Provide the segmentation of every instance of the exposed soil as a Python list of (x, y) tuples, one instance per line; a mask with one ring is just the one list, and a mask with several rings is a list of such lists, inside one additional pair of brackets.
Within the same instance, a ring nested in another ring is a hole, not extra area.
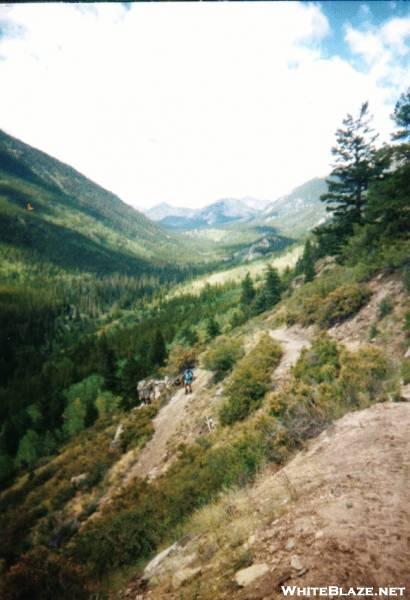
[(285, 379), (288, 375), (291, 368), (297, 361), (303, 348), (308, 347), (312, 336), (312, 329), (306, 329), (296, 326), (290, 327), (292, 328), (284, 327), (268, 331), (271, 337), (281, 343), (283, 352), (283, 355), (280, 363), (276, 369), (273, 375), (275, 381), (279, 382)]
[[(362, 342), (369, 342), (370, 325), (374, 324), (381, 332), (387, 328), (389, 335), (389, 352), (400, 354), (403, 337), (403, 328), (402, 323), (405, 292), (400, 278), (386, 277), (382, 274), (369, 282), (368, 286), (372, 293), (370, 300), (354, 317), (329, 329), (328, 334), (345, 345), (349, 350), (356, 351)], [(392, 312), (383, 320), (379, 312), (382, 300), (388, 300), (392, 306)], [(383, 345), (383, 336), (374, 337), (373, 342)], [(396, 334), (393, 338), (392, 334), (394, 330)]]
[(195, 405), (204, 391), (210, 383), (213, 374), (200, 368), (194, 370), (194, 380), (192, 386), (192, 394), (185, 394), (184, 388), (179, 389), (173, 396), (169, 402), (159, 411), (153, 422), (155, 432), (153, 436), (142, 450), (136, 463), (129, 470), (122, 484), (126, 486), (136, 477), (144, 478), (148, 476), (151, 480), (155, 478), (164, 471), (172, 458), (169, 452), (168, 444), (184, 420), (191, 405)]
[[(281, 584), (313, 587), (335, 585), (346, 588), (351, 587), (405, 586), (409, 591), (401, 597), (410, 598), (410, 436), (410, 403), (383, 403), (362, 411), (348, 414), (324, 432), (282, 470), (274, 475), (266, 476), (250, 490), (250, 502), (262, 516), (267, 504), (277, 504), (279, 516), (266, 527), (253, 531), (247, 548), (251, 553), (253, 565), (267, 564), (268, 572), (245, 588), (238, 588), (231, 573), (220, 585), (222, 565), (199, 557), (192, 567), (202, 567), (191, 582), (178, 589), (167, 579), (160, 581), (158, 586), (135, 597), (174, 600), (181, 598), (236, 598), (242, 600), (282, 599)], [(189, 556), (198, 546), (197, 539), (182, 551)], [(218, 588), (212, 593), (213, 583), (219, 581)]]

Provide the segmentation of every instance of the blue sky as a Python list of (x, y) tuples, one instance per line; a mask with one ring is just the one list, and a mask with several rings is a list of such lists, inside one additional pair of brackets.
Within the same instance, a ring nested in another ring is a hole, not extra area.
[(34, 4), (0, 5), (0, 128), (68, 163), (138, 208), (166, 201), (177, 205), (202, 206), (219, 198), (250, 196), (273, 199), (311, 178), (328, 173), (334, 132), (347, 112), (354, 112), (368, 99), (381, 140), (388, 140), (392, 126), (390, 115), (397, 99), (410, 83), (410, 3), (406, 2), (331, 2), (167, 3), (107, 4)]
[(410, 8), (408, 2), (399, 1), (377, 0), (372, 0), (366, 3), (359, 0), (342, 0), (338, 1), (330, 1), (320, 2), (319, 5), (323, 13), (328, 19), (332, 27), (332, 31), (326, 41), (326, 51), (330, 54), (337, 54), (348, 59), (353, 55), (344, 39), (346, 27), (349, 24), (355, 28), (361, 29), (366, 28), (376, 28), (393, 17), (404, 17), (409, 16)]

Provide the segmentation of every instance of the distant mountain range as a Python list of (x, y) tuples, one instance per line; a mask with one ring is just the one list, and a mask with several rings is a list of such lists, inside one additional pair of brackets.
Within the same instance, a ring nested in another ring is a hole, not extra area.
[(242, 199), (227, 198), (219, 200), (203, 208), (195, 209), (176, 207), (163, 203), (145, 211), (146, 216), (166, 227), (170, 228), (187, 230), (192, 229), (215, 227), (234, 222), (245, 222), (252, 219), (267, 205), (267, 201), (259, 200), (255, 198), (247, 197)]
[(310, 230), (321, 223), (329, 217), (329, 213), (326, 212), (326, 206), (320, 200), (320, 196), (327, 191), (327, 185), (324, 178), (315, 178), (296, 188), (290, 193), (280, 197), (272, 202), (259, 214), (258, 219), (265, 224), (270, 224), (276, 227), (282, 232), (297, 237)]
[(250, 197), (238, 199), (233, 198), (221, 199), (201, 209), (192, 209), (181, 207), (176, 207), (163, 203), (145, 211), (147, 216), (167, 228), (185, 230), (220, 227), (235, 223), (260, 224), (272, 224), (279, 230), (283, 230), (289, 233), (297, 231), (298, 234), (303, 233), (317, 224), (326, 217), (326, 211), (324, 206), (320, 201), (320, 196), (326, 191), (327, 187), (324, 178), (315, 178), (296, 188), (289, 194), (270, 202)]

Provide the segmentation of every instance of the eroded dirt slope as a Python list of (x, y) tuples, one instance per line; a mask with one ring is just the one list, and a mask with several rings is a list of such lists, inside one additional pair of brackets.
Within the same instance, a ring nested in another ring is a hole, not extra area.
[[(247, 492), (250, 511), (258, 514), (257, 527), (250, 528), (248, 541), (242, 546), (250, 558), (248, 566), (265, 565), (259, 570), (266, 573), (241, 588), (235, 580), (236, 571), (224, 560), (234, 551), (229, 547), (210, 550), (207, 557), (198, 551), (206, 546), (205, 540), (195, 538), (182, 548), (177, 549), (157, 567), (151, 588), (143, 592), (130, 588), (132, 597), (160, 599), (199, 598), (235, 598), (243, 600), (258, 600), (282, 597), (279, 587), (284, 582), (289, 585), (308, 586), (338, 585), (343, 586), (406, 586), (410, 593), (410, 478), (410, 403), (382, 403), (362, 411), (348, 414), (326, 430), (280, 472), (264, 476)], [(226, 522), (225, 527), (237, 527), (237, 522)]]
[(136, 463), (129, 471), (123, 482), (125, 487), (136, 477), (144, 478), (148, 476), (151, 479), (155, 478), (166, 466), (167, 462), (170, 458), (168, 451), (168, 445), (171, 439), (183, 422), (189, 407), (195, 405), (210, 383), (213, 374), (208, 371), (199, 368), (194, 370), (193, 390), (191, 394), (185, 394), (184, 388), (179, 389), (165, 406), (161, 408), (158, 414), (153, 421), (155, 432), (153, 436), (143, 449)]

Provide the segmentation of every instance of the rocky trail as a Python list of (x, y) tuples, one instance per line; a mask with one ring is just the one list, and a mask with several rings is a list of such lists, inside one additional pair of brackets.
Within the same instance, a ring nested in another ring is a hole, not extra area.
[[(178, 390), (171, 399), (159, 412), (153, 422), (155, 431), (153, 436), (143, 449), (136, 464), (129, 470), (122, 485), (127, 486), (136, 477), (154, 479), (166, 468), (166, 464), (170, 458), (168, 445), (188, 417), (189, 413), (195, 413), (197, 404), (201, 404), (202, 396), (211, 383), (212, 376), (210, 372), (197, 368), (194, 375), (193, 394), (186, 395), (183, 389)], [(310, 344), (310, 336), (307, 331), (297, 327), (291, 328), (282, 327), (268, 332), (273, 338), (281, 343), (284, 353), (282, 359), (273, 376), (276, 383), (281, 382), (287, 375), (299, 357), (302, 349)], [(180, 437), (185, 439), (189, 435)]]
[(167, 404), (161, 408), (153, 422), (155, 433), (151, 439), (142, 450), (136, 463), (129, 470), (122, 484), (126, 486), (136, 477), (154, 479), (162, 470), (168, 458), (168, 443), (177, 431), (179, 426), (183, 423), (190, 405), (195, 404), (199, 397), (208, 386), (213, 375), (208, 371), (199, 368), (194, 370), (194, 379), (192, 387), (193, 391), (191, 394), (185, 394), (184, 387), (178, 390)]

